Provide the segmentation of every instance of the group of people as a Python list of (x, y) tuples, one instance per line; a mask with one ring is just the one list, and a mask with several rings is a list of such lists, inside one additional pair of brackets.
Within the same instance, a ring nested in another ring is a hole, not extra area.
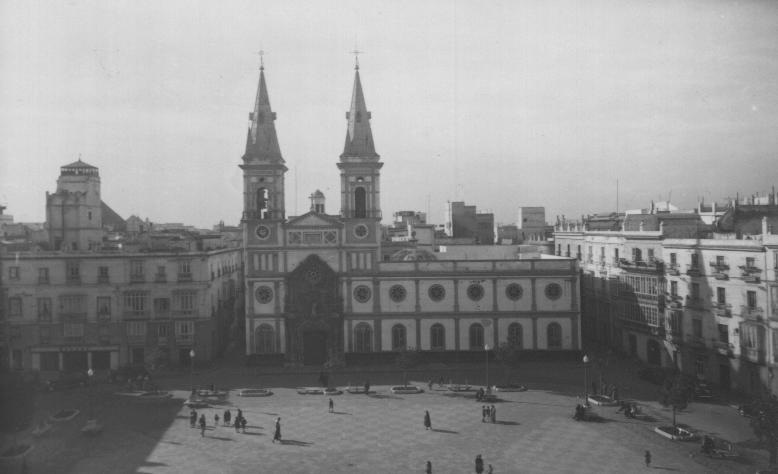
[[(478, 454), (475, 459), (475, 472), (478, 474), (484, 473), (484, 462), (481, 454)], [(425, 465), (425, 474), (432, 474), (432, 463), (428, 460)], [(489, 463), (485, 474), (493, 474), (493, 466)]]
[(624, 401), (620, 401), (620, 407), (617, 411), (617, 413), (624, 411), (625, 417), (634, 419), (640, 412), (637, 404), (632, 403)]
[[(241, 431), (246, 434), (247, 421), (243, 414), (241, 409), (239, 409), (233, 421), (231, 411), (228, 409), (224, 411), (222, 420), (224, 426), (234, 426), (236, 433)], [(206, 421), (205, 414), (200, 414), (198, 419), (198, 414), (195, 409), (191, 409), (190, 414), (190, 425), (192, 429), (199, 425), (202, 437), (204, 437), (207, 423)], [(214, 413), (214, 426), (218, 426), (220, 420), (219, 413)]]
[(482, 405), (482, 422), (486, 422), (488, 421), (492, 423), (496, 423), (496, 407), (493, 405)]
[(478, 391), (476, 393), (476, 400), (479, 401), (487, 401), (485, 400), (487, 396), (487, 395), (491, 395), (492, 393), (491, 387), (487, 388), (486, 390), (482, 387), (480, 387)]
[(574, 414), (573, 419), (577, 421), (581, 421), (585, 419), (585, 415), (586, 411), (585, 407), (581, 404), (580, 403), (576, 405)]

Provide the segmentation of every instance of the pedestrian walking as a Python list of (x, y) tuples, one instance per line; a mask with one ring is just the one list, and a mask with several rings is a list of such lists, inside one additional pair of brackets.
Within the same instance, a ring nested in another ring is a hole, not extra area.
[(424, 425), (426, 430), (430, 430), (431, 428), (431, 418), (429, 412), (430, 411), (425, 410), (424, 421)]
[(224, 425), (226, 426), (230, 426), (231, 424), (231, 413), (229, 409), (226, 409), (223, 416)]
[(237, 412), (236, 418), (241, 419), (243, 415), (241, 409), (238, 409)]
[(368, 395), (369, 393), (370, 388), (370, 384), (369, 380), (366, 380), (364, 386), (365, 394)]
[(490, 409), (490, 413), (491, 423), (496, 423), (496, 407), (493, 405), (491, 405)]
[(478, 474), (482, 474), (484, 469), (483, 459), (482, 458), (481, 454), (478, 454), (475, 459), (475, 472)]
[(272, 442), (274, 443), (277, 441), (281, 442), (281, 426), (280, 422), (281, 418), (277, 416), (275, 423), (275, 429), (273, 438)]
[(216, 413), (214, 415), (214, 426), (217, 427), (219, 423), (219, 415), (220, 414)]
[(493, 474), (493, 467), (490, 463), (488, 466), (487, 473), (488, 474)]
[(646, 450), (644, 455), (645, 463), (646, 467), (650, 467), (651, 461), (652, 456), (649, 450)]
[(201, 433), (201, 437), (204, 437), (204, 435), (206, 427), (206, 421), (205, 416), (203, 413), (200, 417), (199, 421)]
[(487, 414), (487, 407), (486, 405), (482, 405), (482, 422), (485, 422)]
[(432, 474), (432, 465), (431, 461), (428, 460), (426, 463), (425, 470), (425, 474)]
[(329, 413), (333, 413), (334, 411), (334, 402), (332, 398), (330, 398), (329, 401)]
[(431, 392), (433, 384), (433, 379), (431, 378), (429, 378), (428, 384), (428, 388)]
[(246, 433), (247, 421), (245, 417), (242, 417), (241, 422), (241, 426), (243, 434), (244, 433)]
[(197, 412), (193, 409), (191, 409), (190, 412), (190, 426), (191, 428), (195, 428), (197, 421)]
[(234, 420), (233, 426), (234, 426), (236, 434), (237, 433), (238, 433), (242, 422), (242, 418), (237, 416), (236, 416)]

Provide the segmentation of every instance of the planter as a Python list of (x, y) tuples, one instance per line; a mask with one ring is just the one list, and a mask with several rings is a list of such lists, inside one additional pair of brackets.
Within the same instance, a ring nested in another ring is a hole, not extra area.
[(298, 394), (305, 395), (322, 395), (324, 394), (326, 389), (321, 387), (299, 387), (296, 389)]
[(242, 397), (262, 397), (269, 396), (274, 393), (268, 389), (252, 389), (248, 388), (246, 389), (242, 389), (238, 390), (238, 395)]
[(325, 396), (334, 395), (340, 395), (344, 392), (336, 388), (326, 388), (323, 393)]
[(618, 402), (614, 400), (610, 397), (602, 395), (588, 395), (588, 402), (593, 405), (598, 406), (614, 406), (618, 405)]
[(184, 402), (184, 403), (187, 407), (192, 408), (205, 408), (210, 407), (210, 405), (207, 401), (198, 399), (189, 399)]
[(446, 388), (450, 391), (456, 392), (465, 391), (469, 391), (471, 390), (471, 386), (466, 384), (448, 384)]
[(389, 390), (394, 394), (415, 394), (422, 393), (424, 390), (417, 386), (394, 386)]
[(659, 426), (653, 430), (660, 435), (672, 440), (685, 441), (692, 441), (697, 438), (696, 434), (690, 431), (680, 427), (666, 426)]
[(346, 391), (351, 394), (365, 394), (366, 392), (364, 386), (350, 386), (346, 388)]
[(78, 409), (63, 409), (58, 412), (50, 417), (50, 421), (60, 422), (67, 421), (71, 420), (77, 416), (80, 412)]
[(81, 428), (81, 432), (86, 435), (97, 435), (103, 431), (103, 425), (99, 423), (96, 419), (91, 419), (86, 421), (88, 422)]
[(147, 401), (151, 402), (158, 401), (164, 401), (169, 400), (174, 396), (168, 392), (163, 392), (155, 391), (153, 392), (143, 392), (138, 395), (135, 399), (142, 402)]
[(507, 385), (496, 385), (493, 389), (497, 392), (522, 392), (527, 391), (527, 387), (522, 385), (514, 384), (509, 384)]

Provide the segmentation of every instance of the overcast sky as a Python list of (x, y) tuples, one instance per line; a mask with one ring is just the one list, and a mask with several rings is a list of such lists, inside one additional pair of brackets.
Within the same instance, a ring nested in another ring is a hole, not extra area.
[(54, 192), (60, 167), (81, 158), (100, 169), (103, 200), (125, 218), (133, 214), (159, 222), (182, 222), (208, 228), (220, 220), (237, 225), (242, 209), (242, 175), (238, 165), (244, 150), (248, 115), (256, 94), (260, 48), (265, 50), (266, 77), (282, 153), (289, 168), (286, 178), (287, 216), (308, 211), (308, 195), (317, 188), (326, 193), (328, 213), (339, 212), (339, 176), (336, 164), (343, 147), (352, 86), (355, 42), (360, 50), (360, 71), (376, 146), (383, 162), (381, 200), (386, 222), (398, 210), (431, 211), (430, 222), (440, 223), (446, 200), (462, 200), (495, 213), (497, 222), (514, 223), (518, 206), (545, 206), (549, 223), (559, 214), (570, 216), (616, 209), (616, 179), (620, 181), (620, 209), (646, 207), (651, 201), (669, 198), (680, 207), (693, 207), (701, 196), (707, 201), (768, 190), (778, 182), (778, 1), (586, 0), (530, 1), (311, 1), (116, 2), (0, 0), (0, 200), (17, 221), (44, 221), (46, 191)]

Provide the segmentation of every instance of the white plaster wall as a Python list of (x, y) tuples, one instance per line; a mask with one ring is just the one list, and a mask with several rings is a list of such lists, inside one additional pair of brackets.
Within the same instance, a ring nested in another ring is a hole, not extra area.
[(508, 342), (508, 328), (511, 323), (520, 323), (522, 327), (522, 349), (532, 349), (533, 342), (532, 323), (532, 318), (502, 318), (498, 320), (498, 340), (500, 344)]
[(469, 330), (471, 325), (475, 323), (479, 323), (483, 326), (484, 340), (484, 344), (488, 344), (490, 348), (493, 348), (494, 334), (494, 326), (491, 318), (483, 318), (473, 317), (469, 318), (465, 317), (460, 319), (460, 350), (470, 350)]
[[(372, 313), (375, 299), (378, 295), (375, 294), (372, 281), (370, 280), (353, 280), (351, 286), (351, 290), (350, 294), (344, 294), (344, 302), (347, 298), (351, 300), (352, 308), (352, 313)], [(359, 286), (363, 286), (363, 285), (368, 287), (371, 292), (371, 296), (369, 300), (364, 303), (361, 303), (354, 298), (354, 290)]]
[[(559, 278), (537, 278), (536, 283), (537, 311), (567, 311), (571, 310), (572, 304), (572, 290), (570, 282)], [(562, 294), (560, 298), (556, 300), (551, 300), (546, 297), (545, 291), (547, 284), (556, 283), (562, 287)]]
[(421, 350), (430, 350), (431, 348), (430, 330), (431, 326), (438, 323), (443, 325), (445, 330), (446, 351), (455, 350), (455, 336), (454, 319), (441, 319), (422, 319), (420, 323), (421, 327)]
[[(409, 279), (405, 280), (387, 280), (381, 281), (379, 286), (381, 294), (380, 297), (382, 312), (415, 312), (415, 306), (416, 297), (414, 280)], [(397, 284), (404, 286), (406, 292), (406, 296), (404, 300), (400, 302), (396, 302), (391, 299), (389, 295), (389, 289)]]
[(571, 350), (573, 346), (571, 322), (569, 318), (539, 318), (537, 323), (538, 333), (538, 345), (537, 349), (543, 350), (548, 349), (547, 340), (547, 328), (550, 323), (555, 322), (561, 326), (562, 330), (562, 346), (560, 350)]
[[(489, 311), (493, 310), (493, 281), (490, 279), (477, 279), (458, 280), (458, 285), (460, 312), (468, 312)], [(480, 283), (484, 290), (484, 295), (480, 300), (476, 301), (471, 300), (467, 294), (467, 290), (470, 285), (475, 283)]]
[[(421, 311), (424, 312), (430, 312), (453, 311), (454, 307), (454, 280), (421, 280), (419, 284), (420, 301)], [(441, 285), (445, 290), (445, 295), (443, 299), (438, 302), (429, 298), (429, 288), (436, 284)]]
[[(532, 297), (531, 280), (527, 278), (528, 279), (515, 279), (497, 280), (497, 303), (499, 311), (530, 311), (532, 307)], [(518, 283), (522, 288), (523, 292), (521, 298), (515, 301), (510, 299), (506, 296), (506, 287), (513, 283)]]
[(385, 351), (392, 351), (392, 328), (398, 324), (405, 326), (406, 332), (406, 343), (408, 347), (415, 348), (419, 346), (419, 342), (416, 339), (416, 321), (412, 319), (389, 319), (380, 321), (382, 334), (381, 340), (382, 344), (382, 349)]

